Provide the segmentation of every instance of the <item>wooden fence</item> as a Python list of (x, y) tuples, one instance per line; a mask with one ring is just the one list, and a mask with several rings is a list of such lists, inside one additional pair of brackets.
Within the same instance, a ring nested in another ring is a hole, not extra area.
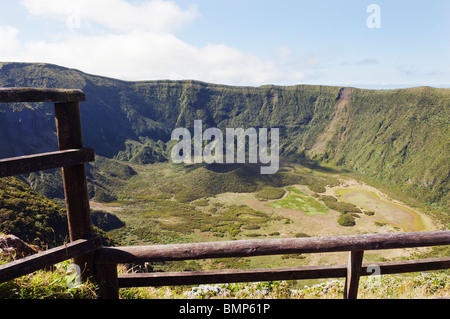
[[(54, 102), (59, 151), (0, 160), (0, 177), (11, 176), (36, 171), (62, 167), (63, 178), (69, 227), (70, 243), (0, 266), (0, 283), (4, 282), (71, 258), (82, 270), (82, 280), (90, 279), (98, 284), (100, 298), (119, 298), (119, 288), (145, 286), (189, 285), (197, 284), (307, 279), (346, 277), (344, 298), (353, 299), (357, 297), (358, 285), (360, 276), (372, 275), (375, 268), (377, 274), (389, 274), (444, 269), (450, 268), (450, 257), (377, 263), (363, 263), (364, 250), (395, 249), (444, 245), (450, 245), (450, 231), (353, 235), (349, 236), (248, 240), (180, 244), (120, 247), (102, 247), (100, 237), (94, 235), (90, 214), (86, 178), (85, 163), (94, 160), (94, 151), (83, 147), (79, 103), (86, 100), (82, 91), (75, 90), (16, 88), (0, 89), (0, 102)], [(118, 274), (117, 264), (234, 257), (308, 253), (343, 252), (349, 251), (349, 260), (347, 265), (314, 266), (270, 269), (231, 269), (225, 270)]]
[[(197, 284), (307, 279), (346, 277), (344, 298), (352, 299), (357, 297), (359, 277), (373, 274), (374, 269), (378, 269), (378, 274), (390, 274), (450, 268), (450, 257), (392, 262), (362, 264), (364, 250), (374, 250), (446, 245), (450, 244), (450, 231), (429, 232), (376, 234), (324, 237), (247, 240), (144, 246), (114, 247), (105, 247), (97, 250), (95, 256), (95, 263), (102, 276), (102, 280), (106, 285), (103, 290), (104, 296), (108, 298), (118, 298), (118, 288), (129, 287), (148, 286), (187, 285)], [(237, 257), (247, 257), (269, 255), (315, 253), (341, 252), (350, 251), (348, 265), (298, 267), (271, 269), (256, 269), (201, 271), (144, 273), (117, 274), (117, 264), (216, 258)]]
[(14, 274), (23, 273), (23, 269), (29, 268), (34, 270), (60, 262), (73, 257), (75, 262), (83, 271), (81, 279), (85, 280), (94, 275), (93, 252), (101, 246), (99, 239), (95, 237), (91, 220), (85, 166), (86, 162), (94, 161), (94, 150), (83, 146), (82, 132), (80, 112), (80, 102), (85, 101), (85, 94), (79, 90), (51, 89), (19, 88), (1, 88), (0, 93), (0, 103), (33, 102), (54, 102), (57, 136), (59, 151), (12, 158), (0, 160), (0, 177), (13, 176), (38, 171), (62, 167), (62, 174), (65, 196), (70, 240), (70, 244), (44, 252), (0, 266), (0, 282), (11, 279)]

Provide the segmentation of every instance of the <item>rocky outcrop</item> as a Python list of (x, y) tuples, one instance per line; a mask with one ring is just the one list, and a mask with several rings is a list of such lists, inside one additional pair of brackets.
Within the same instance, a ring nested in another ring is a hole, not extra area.
[(12, 235), (0, 235), (0, 255), (2, 255), (8, 259), (12, 259), (14, 260), (18, 259), (34, 254), (38, 252), (38, 247), (33, 245), (29, 245), (22, 240), (16, 236)]

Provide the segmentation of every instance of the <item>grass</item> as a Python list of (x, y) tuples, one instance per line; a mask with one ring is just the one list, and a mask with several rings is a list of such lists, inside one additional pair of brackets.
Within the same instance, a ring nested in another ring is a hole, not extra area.
[[(175, 243), (232, 240), (236, 239), (291, 238), (300, 233), (306, 233), (311, 236), (331, 234), (341, 235), (373, 231), (378, 232), (379, 227), (374, 227), (374, 222), (379, 221), (356, 206), (333, 196), (316, 193), (313, 189), (324, 191), (326, 186), (340, 186), (340, 174), (318, 171), (297, 165), (290, 165), (280, 170), (283, 175), (278, 179), (279, 185), (289, 181), (294, 181), (293, 185), (304, 185), (299, 188), (295, 186), (271, 186), (278, 178), (263, 181), (254, 178), (251, 182), (254, 192), (239, 193), (239, 189), (245, 189), (244, 184), (234, 185), (240, 181), (240, 168), (225, 169), (225, 167), (183, 166), (166, 163), (148, 165), (131, 165), (133, 170), (137, 172), (122, 188), (117, 189), (118, 201), (114, 203), (122, 209), (113, 212), (126, 226), (107, 232), (120, 245), (166, 244)], [(282, 266), (295, 266), (290, 264), (291, 260), (274, 259), (266, 260), (261, 258), (250, 262), (250, 267)], [(212, 189), (229, 177), (234, 181), (223, 189), (214, 190), (212, 195), (207, 195), (201, 181), (206, 178)], [(158, 265), (163, 270), (170, 270), (174, 267), (190, 267), (194, 265)], [(194, 196), (180, 200), (178, 196), (182, 191)], [(201, 269), (209, 265), (199, 262), (195, 267)], [(183, 183), (187, 180), (187, 175), (192, 181), (183, 187)], [(308, 259), (304, 262), (318, 263), (318, 261)], [(208, 180), (207, 176), (216, 176)]]
[(328, 213), (328, 209), (314, 198), (304, 193), (295, 187), (287, 187), (288, 195), (282, 199), (271, 203), (268, 203), (267, 206), (275, 208), (283, 208), (294, 209), (303, 211), (307, 215), (325, 215)]
[[(120, 297), (124, 299), (239, 299), (343, 299), (344, 279), (321, 281), (320, 283), (299, 286), (301, 282), (290, 282), (286, 281), (216, 284), (208, 285), (153, 288), (133, 288), (120, 290)], [(442, 273), (424, 273), (417, 275), (406, 276), (392, 275), (385, 275), (373, 277), (361, 277), (358, 293), (358, 299), (419, 299), (448, 297), (450, 293), (450, 276)]]
[[(220, 183), (220, 173), (199, 168), (188, 169), (170, 164), (144, 165), (132, 165), (137, 173), (121, 186), (112, 188), (117, 195), (117, 201), (104, 206), (121, 206), (114, 213), (125, 225), (107, 232), (120, 245), (152, 244), (226, 240), (232, 239), (316, 236), (315, 230), (309, 226), (302, 226), (305, 221), (316, 218), (319, 224), (327, 218), (336, 218), (329, 205), (354, 214), (355, 205), (342, 202), (334, 197), (313, 193), (323, 191), (328, 184), (327, 175), (295, 166), (283, 170), (282, 180), (252, 181), (255, 193), (241, 195), (259, 205), (257, 209), (233, 201), (234, 193), (206, 196), (200, 182), (189, 184), (188, 193), (200, 192), (202, 196), (194, 196), (194, 200), (176, 200), (181, 190), (180, 186), (188, 173), (192, 179), (199, 173), (201, 181), (206, 174), (217, 175), (214, 183)], [(214, 290), (191, 287), (137, 288), (121, 290), (121, 297), (133, 299), (151, 298), (341, 298), (341, 281), (331, 281), (320, 284), (304, 287), (288, 282), (231, 284), (218, 286), (221, 292), (212, 295)], [(53, 272), (41, 271), (0, 285), (0, 298), (81, 298), (90, 299), (96, 297), (94, 285), (76, 285), (67, 265), (61, 264)], [(302, 265), (325, 264), (334, 264), (336, 259), (324, 260), (301, 255), (294, 256), (262, 256), (251, 259), (241, 258), (232, 258), (217, 260), (150, 264), (153, 271), (178, 271), (239, 268), (290, 267)], [(423, 291), (412, 279), (402, 287), (396, 277), (386, 277), (394, 286), (382, 293), (388, 298), (432, 297), (448, 294), (448, 277), (442, 276), (425, 280), (430, 289)], [(233, 190), (245, 189), (244, 185), (229, 184), (225, 189), (217, 189), (212, 193)], [(361, 294), (361, 298), (384, 298), (379, 293), (367, 291)], [(304, 185), (311, 189), (288, 186), (284, 189), (282, 185), (288, 181), (296, 182), (290, 185)], [(333, 224), (327, 224), (331, 231), (342, 228), (335, 219)], [(239, 180), (237, 172), (230, 171), (226, 177), (233, 177), (235, 182)], [(289, 211), (283, 216), (283, 209), (301, 210), (304, 214)], [(338, 185), (335, 174), (331, 179), (331, 185)], [(263, 196), (255, 198), (258, 193)], [(444, 252), (438, 256), (448, 255)]]
[(0, 283), (0, 299), (92, 299), (97, 298), (97, 287), (91, 283), (77, 283), (76, 276), (71, 262), (66, 261), (55, 265), (54, 271), (41, 270), (4, 283)]
[[(305, 281), (282, 281), (217, 284), (194, 286), (172, 286), (155, 288), (151, 287), (132, 288), (120, 289), (119, 294), (120, 299), (270, 299), (343, 299), (344, 279), (330, 279), (325, 281), (318, 281), (305, 285)], [(55, 265), (54, 270), (41, 270), (25, 276), (0, 284), (0, 299), (94, 299), (98, 298), (96, 285), (90, 283), (80, 284), (76, 282), (71, 262), (66, 261)], [(358, 299), (410, 299), (441, 298), (450, 296), (450, 274), (442, 272), (430, 272), (417, 274), (369, 276), (360, 278)], [(221, 267), (225, 265), (215, 264), (212, 267)], [(125, 271), (123, 268), (119, 268), (119, 272)], [(229, 261), (230, 265), (235, 261)]]
[(126, 226), (110, 231), (111, 236), (118, 239), (122, 245), (129, 245), (143, 243), (170, 243), (191, 241), (194, 234), (209, 234), (217, 239), (221, 238), (232, 239), (245, 230), (257, 230), (272, 221), (278, 220), (265, 213), (253, 209), (245, 205), (224, 205), (220, 203), (209, 204), (207, 200), (198, 200), (192, 203), (186, 203), (156, 196), (148, 196), (122, 203), (123, 210), (114, 213), (124, 222)]

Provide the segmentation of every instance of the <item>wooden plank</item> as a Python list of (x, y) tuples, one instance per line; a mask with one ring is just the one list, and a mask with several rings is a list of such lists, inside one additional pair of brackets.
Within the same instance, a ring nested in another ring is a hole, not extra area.
[[(346, 277), (348, 265), (333, 265), (331, 266), (316, 266), (294, 267), (267, 269), (243, 269), (237, 270), (233, 269), (205, 271), (165, 272), (118, 274), (118, 284), (119, 288), (152, 286), (156, 287), (165, 286), (206, 284), (261, 281), (312, 279), (333, 278)], [(380, 270), (380, 274), (391, 274), (446, 269), (450, 268), (450, 257), (425, 259), (377, 263), (364, 263), (361, 267), (360, 276), (370, 276), (374, 273), (367, 271), (376, 267)]]
[(81, 102), (86, 100), (85, 94), (81, 90), (63, 89), (32, 88), (24, 87), (16, 87), (14, 88), (0, 88), (0, 103), (30, 102)]
[(372, 263), (366, 263), (362, 265), (361, 270), (361, 276), (368, 276), (373, 275), (374, 270), (378, 269), (381, 275), (389, 274), (393, 274), (415, 272), (419, 272), (436, 270), (445, 269), (450, 269), (450, 257), (442, 257), (440, 258), (434, 258), (415, 260), (409, 260), (392, 262)]
[(226, 270), (206, 271), (168, 272), (120, 274), (118, 277), (118, 283), (120, 288), (128, 287), (157, 286), (189, 285), (215, 283), (225, 283), (244, 282), (267, 281), (290, 280), (344, 277), (348, 268), (344, 265), (338, 265), (336, 266), (320, 266), (298, 267), (271, 269), (241, 269), (237, 270), (233, 269)]
[(359, 282), (364, 251), (351, 251), (349, 254), (349, 260), (347, 268), (347, 273), (345, 285), (344, 290), (344, 299), (356, 299), (357, 297)]
[[(90, 211), (85, 164), (79, 164), (61, 168), (64, 188), (70, 240), (74, 241), (78, 239), (90, 237), (94, 235)], [(81, 121), (79, 102), (71, 102), (69, 103), (55, 103), (55, 115), (58, 143), (60, 150), (83, 148), (83, 143)], [(83, 274), (81, 280), (85, 281), (89, 278), (94, 278), (94, 267), (93, 252), (88, 254), (74, 258), (74, 262), (82, 269), (86, 270)]]
[(82, 149), (75, 149), (60, 151), (37, 154), (25, 156), (3, 159), (0, 160), (0, 177), (12, 176), (62, 167), (80, 164), (96, 160), (93, 148), (84, 148)]
[(74, 257), (78, 255), (87, 253), (93, 251), (101, 246), (101, 238), (98, 236), (87, 239), (82, 239), (69, 243), (65, 245), (50, 249), (6, 264), (0, 265), (0, 283), (8, 281), (35, 271), (55, 264)]
[(95, 270), (95, 279), (99, 286), (98, 290), (98, 294), (101, 299), (119, 299), (119, 289), (118, 278), (117, 265), (96, 265)]
[(178, 244), (141, 246), (107, 247), (100, 249), (96, 252), (96, 263), (120, 263), (185, 260), (233, 257), (244, 257), (268, 255), (329, 252), (365, 250), (391, 249), (429, 246), (450, 244), (450, 231), (436, 231), (434, 232), (396, 233), (378, 234), (370, 234), (328, 237), (291, 238), (273, 239), (228, 241)]

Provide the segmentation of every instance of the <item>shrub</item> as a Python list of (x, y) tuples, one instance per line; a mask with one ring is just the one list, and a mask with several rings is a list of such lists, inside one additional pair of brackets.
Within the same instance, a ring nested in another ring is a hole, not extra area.
[(186, 190), (184, 190), (175, 194), (175, 199), (180, 202), (183, 203), (185, 203), (190, 202), (199, 198), (197, 195)]
[(262, 228), (258, 225), (254, 224), (251, 224), (241, 227), (246, 230), (256, 230)]
[(281, 259), (285, 260), (286, 259), (305, 259), (306, 257), (301, 254), (286, 254), (281, 256)]
[(338, 218), (338, 223), (342, 226), (347, 227), (351, 227), (356, 225), (356, 223), (354, 218), (351, 214), (345, 213)]
[(320, 195), (318, 199), (324, 202), (337, 202), (337, 200), (334, 196), (326, 195)]
[(209, 203), (208, 199), (204, 198), (202, 199), (200, 199), (194, 202), (195, 205), (205, 207), (206, 205), (207, 207)]
[(99, 202), (106, 203), (112, 202), (117, 200), (117, 197), (109, 192), (101, 188), (97, 188), (95, 191), (95, 200)]
[(326, 192), (326, 190), (325, 186), (317, 184), (311, 184), (313, 185), (308, 185), (308, 187), (309, 187), (311, 191), (318, 193), (322, 193)]
[(374, 222), (375, 225), (379, 227), (381, 227), (387, 225), (387, 223), (381, 222)]
[(278, 236), (281, 234), (278, 232), (273, 232), (268, 235), (270, 236)]
[(296, 238), (309, 237), (310, 237), (310, 236), (304, 233), (296, 233), (295, 236)]
[(255, 233), (251, 233), (246, 235), (248, 237), (259, 237), (264, 236), (266, 235)]
[(283, 197), (285, 193), (285, 190), (283, 189), (267, 186), (262, 189), (255, 194), (258, 200), (264, 201), (271, 200), (279, 199)]
[(342, 213), (349, 213), (347, 212), (356, 213), (362, 213), (362, 212), (359, 208), (354, 205), (350, 203), (342, 202), (338, 202), (324, 201), (325, 205), (334, 210), (338, 211)]

